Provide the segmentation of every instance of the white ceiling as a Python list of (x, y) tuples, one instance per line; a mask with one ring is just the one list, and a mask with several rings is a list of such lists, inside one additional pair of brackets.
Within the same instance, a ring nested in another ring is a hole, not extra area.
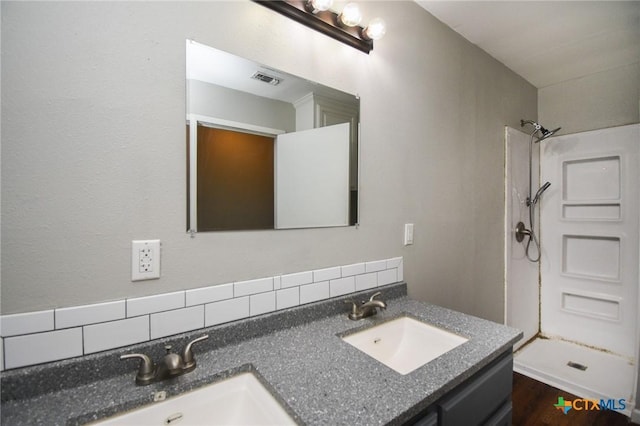
[[(189, 40), (187, 44), (187, 79), (194, 79), (245, 92), (252, 93), (258, 96), (281, 100), (292, 103), (315, 89), (313, 85), (304, 80), (254, 62), (208, 46)], [(257, 71), (279, 79), (281, 83), (276, 86), (251, 78)]]
[[(314, 93), (346, 102), (354, 102), (354, 96), (287, 73), (191, 40), (187, 40), (187, 79), (198, 80), (263, 97), (274, 99), (290, 103), (294, 103), (310, 93)], [(279, 84), (273, 85), (251, 78), (257, 72), (279, 79)]]
[(417, 3), (441, 21), (520, 75), (536, 87), (541, 88), (579, 77), (640, 62), (640, 1), (432, 1), (416, 0)]

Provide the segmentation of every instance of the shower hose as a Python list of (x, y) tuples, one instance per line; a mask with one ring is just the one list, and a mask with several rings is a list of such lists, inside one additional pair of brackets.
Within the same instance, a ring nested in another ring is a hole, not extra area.
[[(526, 246), (525, 250), (525, 254), (528, 260), (532, 262), (538, 262), (541, 256), (540, 245), (535, 233), (534, 228), (535, 207), (536, 203), (532, 201), (529, 205), (529, 216), (530, 226), (529, 237)], [(530, 247), (532, 240), (536, 248), (537, 256), (533, 259), (530, 254)]]

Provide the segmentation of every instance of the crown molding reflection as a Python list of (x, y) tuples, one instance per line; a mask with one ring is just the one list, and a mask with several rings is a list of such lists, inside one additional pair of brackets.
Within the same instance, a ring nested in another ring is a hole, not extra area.
[(322, 11), (318, 11), (314, 13), (309, 12), (306, 7), (307, 0), (251, 0), (279, 13), (302, 24), (363, 52), (369, 54), (373, 47), (373, 41), (363, 36), (364, 32), (364, 28), (360, 26), (349, 27), (340, 25), (338, 19), (338, 14), (330, 10)]

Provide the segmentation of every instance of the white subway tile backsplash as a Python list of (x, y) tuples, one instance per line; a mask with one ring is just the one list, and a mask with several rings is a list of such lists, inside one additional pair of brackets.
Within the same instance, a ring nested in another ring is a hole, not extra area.
[(250, 297), (250, 316), (253, 316), (275, 311), (276, 307), (276, 296), (275, 292), (269, 292), (252, 295)]
[(355, 290), (358, 291), (374, 288), (378, 285), (378, 278), (377, 273), (366, 273), (368, 274), (363, 274), (355, 276)]
[(355, 277), (348, 277), (332, 280), (330, 280), (330, 297), (335, 297), (351, 293), (355, 291)]
[(186, 307), (191, 306), (208, 303), (233, 298), (233, 284), (231, 283), (218, 285), (188, 290), (185, 291), (186, 303)]
[(154, 339), (190, 331), (204, 327), (204, 305), (198, 305), (192, 307), (152, 314), (150, 317), (150, 331), (151, 339)]
[(185, 291), (180, 291), (178, 292), (161, 294), (131, 299), (127, 299), (127, 317), (133, 317), (158, 312), (181, 308), (185, 306)]
[(0, 316), (0, 371), (108, 350), (242, 319), (270, 312), (373, 288), (403, 280), (403, 257), (365, 262), (225, 284), (130, 299), (43, 311)]
[(234, 282), (234, 297), (237, 297), (250, 295), (269, 291), (273, 291), (273, 277), (253, 280)]
[(343, 277), (352, 276), (365, 273), (365, 264), (363, 263), (358, 263), (356, 264), (346, 265), (341, 267), (341, 276)]
[(387, 262), (387, 269), (391, 269), (395, 268), (397, 270), (397, 274), (396, 278), (398, 282), (404, 280), (403, 275), (403, 259), (402, 257), (398, 257), (396, 258), (388, 259)]
[(125, 300), (109, 302), (58, 309), (55, 310), (55, 328), (59, 329), (91, 324), (96, 323), (116, 320), (125, 318)]
[(394, 283), (398, 281), (397, 276), (397, 270), (395, 269), (388, 269), (388, 270), (377, 272), (378, 280), (378, 285), (380, 286), (389, 284)]
[(300, 304), (300, 287), (294, 287), (290, 288), (284, 289), (276, 291), (276, 308), (277, 310), (289, 308)]
[(320, 282), (301, 286), (300, 287), (300, 304), (304, 304), (330, 298), (329, 281)]
[(207, 327), (232, 321), (249, 317), (249, 297), (239, 297), (241, 298), (236, 298), (212, 303), (205, 305), (205, 327)]
[(365, 265), (365, 272), (375, 272), (385, 270), (387, 266), (387, 261), (385, 260), (379, 260), (381, 261), (376, 261), (366, 262)]
[(397, 268), (402, 264), (403, 258), (401, 257), (397, 257), (395, 258), (387, 259), (386, 264), (386, 268), (389, 269)]
[(82, 331), (81, 327), (67, 329), (40, 333), (23, 335), (4, 339), (5, 359), (5, 365), (7, 369), (14, 368), (59, 360), (83, 355), (82, 340)]
[(313, 282), (325, 281), (341, 277), (341, 267), (330, 267), (332, 268), (327, 268), (313, 271)]
[(40, 311), (7, 315), (3, 315), (1, 318), (1, 329), (3, 337), (48, 331), (54, 330), (54, 310), (47, 310), (45, 311)]
[(304, 272), (282, 275), (281, 278), (281, 288), (285, 288), (307, 284), (312, 283), (313, 281), (313, 271), (306, 271)]
[(150, 339), (149, 316), (145, 315), (137, 317), (97, 324), (84, 326), (83, 329), (85, 354), (126, 346), (147, 341)]

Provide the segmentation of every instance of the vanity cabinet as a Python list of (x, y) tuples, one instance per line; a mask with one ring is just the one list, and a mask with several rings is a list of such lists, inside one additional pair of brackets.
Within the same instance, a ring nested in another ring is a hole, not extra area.
[(511, 351), (504, 354), (463, 383), (451, 391), (422, 413), (419, 418), (409, 423), (418, 426), (469, 426), (476, 425), (499, 426), (509, 426), (511, 422), (512, 405), (511, 400), (513, 373), (513, 359)]
[(426, 414), (415, 423), (412, 424), (415, 426), (438, 426), (438, 415), (437, 411), (432, 411), (427, 414)]

